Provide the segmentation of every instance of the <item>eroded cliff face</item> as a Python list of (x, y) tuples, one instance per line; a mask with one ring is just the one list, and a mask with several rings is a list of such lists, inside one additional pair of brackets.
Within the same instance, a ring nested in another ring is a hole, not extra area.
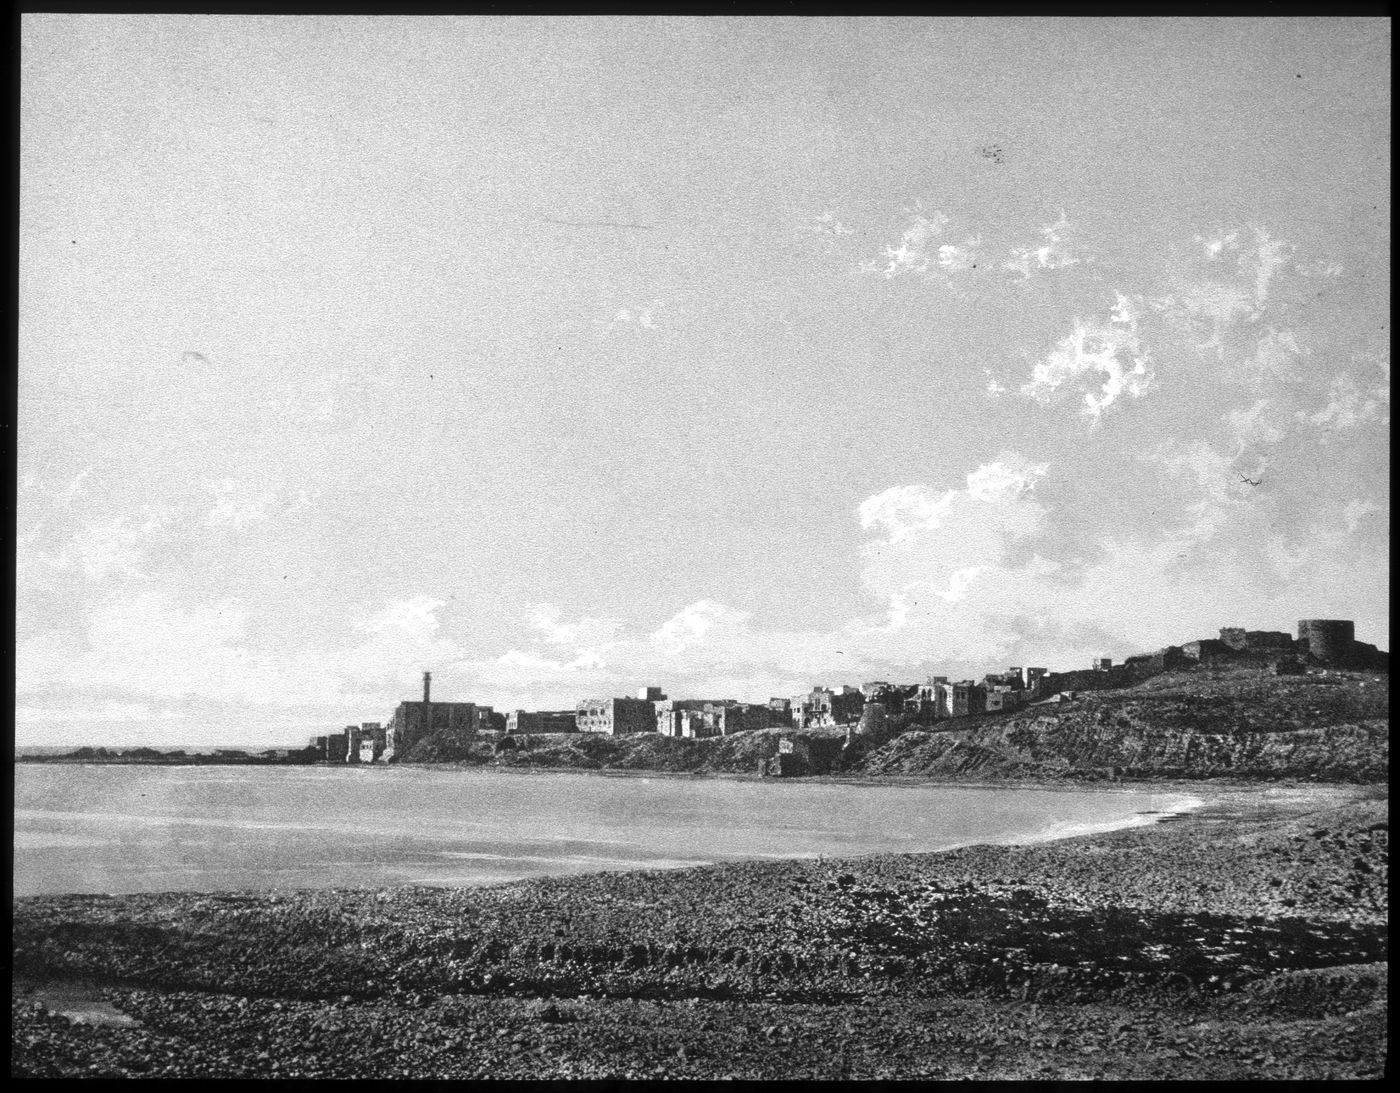
[(905, 733), (867, 756), (861, 769), (868, 774), (991, 777), (1312, 779), (1333, 782), (1374, 782), (1386, 779), (1388, 768), (1388, 677), (1354, 674), (1277, 677), (1258, 671), (1170, 673), (1133, 688), (1098, 693), (996, 719), (983, 718), (963, 731)]
[(1277, 677), (1266, 671), (1237, 669), (1169, 673), (1123, 690), (1097, 692), (1008, 714), (983, 715), (899, 733), (857, 738), (853, 747), (842, 749), (839, 730), (771, 730), (697, 741), (655, 736), (603, 737), (586, 734), (524, 737), (494, 751), (482, 743), (469, 761), (500, 766), (541, 766), (586, 769), (755, 774), (776, 755), (783, 735), (807, 740), (811, 759), (804, 773), (968, 779), (1177, 779), (1215, 778), (1379, 782), (1388, 776), (1388, 676), (1356, 673)]

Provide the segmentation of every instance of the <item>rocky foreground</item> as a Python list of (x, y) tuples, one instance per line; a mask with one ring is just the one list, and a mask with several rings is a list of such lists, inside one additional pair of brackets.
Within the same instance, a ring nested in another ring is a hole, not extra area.
[[(23, 899), (14, 903), (13, 1076), (664, 1078), (1379, 1078), (1386, 1060), (1388, 805), (1381, 790), (1231, 792), (1180, 821), (1039, 845), (822, 861), (743, 863), (693, 869), (534, 880), (489, 888)], [(54, 1010), (80, 1011), (74, 996), (105, 1000), (141, 1023), (137, 1028), (74, 1023)]]

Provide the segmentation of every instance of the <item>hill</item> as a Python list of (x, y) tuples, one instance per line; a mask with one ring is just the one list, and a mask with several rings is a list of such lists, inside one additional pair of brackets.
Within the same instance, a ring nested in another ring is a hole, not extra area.
[(1370, 783), (1386, 780), (1388, 768), (1389, 677), (1379, 673), (1335, 672), (1277, 676), (1266, 669), (1234, 668), (1169, 672), (1123, 689), (1090, 692), (1004, 714), (987, 714), (856, 739), (853, 747), (844, 747), (844, 730), (767, 730), (699, 741), (648, 734), (623, 738), (576, 734), (478, 738), (461, 760), (471, 765), (526, 766), (598, 770), (755, 774), (776, 755), (782, 738), (800, 741), (810, 755), (801, 769), (815, 775), (900, 776), (955, 780), (1146, 780), (1215, 778)]

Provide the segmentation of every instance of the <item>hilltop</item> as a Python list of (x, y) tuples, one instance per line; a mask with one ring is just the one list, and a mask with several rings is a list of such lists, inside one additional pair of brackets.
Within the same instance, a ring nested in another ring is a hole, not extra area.
[(1168, 672), (1120, 689), (1094, 691), (1001, 714), (982, 714), (929, 726), (895, 727), (882, 734), (858, 738), (847, 748), (844, 729), (770, 729), (696, 741), (648, 734), (612, 737), (590, 734), (480, 736), (458, 760), (469, 765), (690, 773), (757, 774), (786, 737), (807, 753), (799, 768), (812, 775), (897, 776), (955, 780), (1150, 780), (1177, 779), (1306, 780), (1361, 783), (1384, 781), (1388, 770), (1389, 677), (1385, 674), (1344, 671), (1279, 676), (1266, 669), (1231, 667)]

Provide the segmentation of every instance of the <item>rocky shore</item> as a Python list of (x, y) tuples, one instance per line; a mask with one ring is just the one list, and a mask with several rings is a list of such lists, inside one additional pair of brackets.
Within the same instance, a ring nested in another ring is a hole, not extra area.
[[(1178, 821), (1024, 847), (982, 846), (935, 854), (722, 865), (683, 870), (544, 879), (480, 889), (403, 889), (22, 899), (14, 903), (12, 1076), (662, 1078), (1378, 1078), (1386, 1060), (1388, 806), (1383, 790), (1337, 789), (1201, 791), (1212, 803)], [(101, 1019), (100, 1006), (135, 1020), (136, 1026)]]

